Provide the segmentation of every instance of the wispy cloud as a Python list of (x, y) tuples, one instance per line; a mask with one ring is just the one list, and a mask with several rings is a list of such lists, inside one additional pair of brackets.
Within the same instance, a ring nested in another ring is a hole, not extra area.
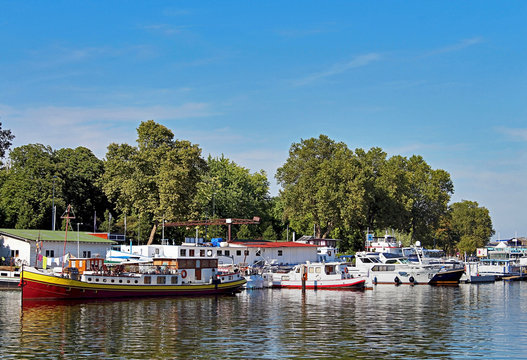
[(142, 28), (148, 31), (156, 32), (168, 36), (179, 34), (180, 34), (187, 29), (187, 26), (176, 26), (168, 24), (151, 24), (153, 25), (148, 25), (142, 26)]
[(527, 128), (513, 128), (499, 127), (495, 129), (500, 133), (507, 135), (510, 138), (514, 140), (521, 141), (527, 141)]
[(159, 122), (164, 122), (212, 116), (216, 114), (208, 103), (189, 103), (179, 106), (122, 107), (108, 108), (62, 107), (53, 106), (29, 108), (16, 108), (0, 104), (0, 119), (5, 129), (10, 129), (16, 137), (14, 143), (15, 147), (30, 143), (40, 143), (57, 148), (85, 146), (89, 148), (99, 157), (104, 156), (108, 144), (114, 142), (120, 142), (134, 143), (136, 138), (135, 130), (141, 121), (152, 119)]
[(473, 37), (475, 38), (464, 39), (454, 44), (435, 49), (425, 53), (422, 57), (427, 57), (441, 54), (453, 52), (461, 50), (481, 43), (484, 41), (482, 37)]
[(310, 74), (300, 79), (293, 81), (293, 86), (304, 86), (314, 82), (318, 80), (334, 76), (345, 72), (351, 69), (365, 66), (375, 61), (377, 61), (382, 57), (376, 53), (370, 53), (357, 56), (350, 61), (343, 63), (338, 63), (331, 66), (327, 69), (322, 71)]

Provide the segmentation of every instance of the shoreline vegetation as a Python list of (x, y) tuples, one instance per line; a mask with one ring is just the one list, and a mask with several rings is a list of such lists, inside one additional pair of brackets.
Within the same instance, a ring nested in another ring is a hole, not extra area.
[[(252, 172), (223, 156), (203, 158), (199, 145), (175, 138), (171, 130), (151, 119), (138, 125), (136, 145), (110, 143), (104, 159), (99, 159), (86, 147), (54, 149), (44, 144), (28, 144), (14, 148), (6, 155), (14, 136), (9, 130), (0, 130), (0, 156), (3, 160), (0, 172), (0, 227), (22, 229), (51, 229), (55, 220), (56, 229), (65, 229), (60, 217), (70, 203), (76, 216), (73, 225), (84, 231), (102, 231), (122, 234), (141, 243), (159, 243), (162, 236), (181, 242), (185, 236), (193, 236), (195, 228), (163, 227), (164, 222), (219, 218), (262, 218), (259, 226), (233, 225), (233, 238), (242, 239), (291, 240), (294, 234), (313, 234), (317, 237), (341, 239), (340, 250), (349, 253), (363, 248), (365, 231), (373, 231), (380, 235), (387, 231), (394, 233), (406, 245), (419, 240), (423, 245), (439, 247), (449, 254), (462, 253), (473, 254), (477, 248), (485, 245), (494, 233), (488, 209), (468, 200), (449, 204), (455, 186), (446, 170), (432, 168), (419, 154), (408, 157), (396, 155), (390, 157), (379, 147), (352, 150), (347, 144), (335, 141), (324, 135), (302, 140), (291, 145), (288, 158), (273, 176), (281, 187), (279, 195), (274, 197), (269, 194), (270, 177), (263, 170)], [(200, 227), (200, 232), (208, 238), (225, 237), (226, 226)]]

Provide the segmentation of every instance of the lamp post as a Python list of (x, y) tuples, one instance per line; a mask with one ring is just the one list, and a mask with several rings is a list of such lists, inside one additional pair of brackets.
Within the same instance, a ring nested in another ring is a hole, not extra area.
[(52, 231), (55, 231), (55, 223), (56, 219), (55, 212), (54, 198), (55, 194), (55, 181), (57, 176), (53, 176), (53, 188), (52, 205)]
[(77, 245), (78, 251), (77, 258), (80, 258), (80, 253), (79, 236), (79, 226), (84, 224), (82, 223), (77, 223)]

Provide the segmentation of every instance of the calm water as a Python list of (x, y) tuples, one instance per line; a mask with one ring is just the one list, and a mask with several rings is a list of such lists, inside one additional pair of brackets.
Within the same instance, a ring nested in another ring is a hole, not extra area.
[(73, 359), (77, 358), (106, 359), (196, 359), (359, 358), (369, 359), (392, 358), (481, 358), (494, 359), (527, 358), (527, 283), (498, 283), (493, 284), (471, 285), (462, 284), (458, 287), (400, 286), (383, 285), (364, 292), (326, 291), (307, 291), (304, 296), (299, 290), (260, 290), (246, 291), (234, 296), (187, 298), (143, 299), (139, 300), (34, 304), (21, 306), (20, 293), (16, 291), (0, 291), (0, 359)]

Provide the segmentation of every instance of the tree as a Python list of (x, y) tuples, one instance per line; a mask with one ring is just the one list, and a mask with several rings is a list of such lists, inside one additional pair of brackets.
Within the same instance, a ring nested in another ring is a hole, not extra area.
[(407, 178), (409, 188), (409, 192), (406, 205), (410, 212), (409, 230), (412, 235), (412, 240), (420, 240), (423, 245), (431, 245), (433, 240), (433, 236), (442, 216), (447, 210), (448, 202), (453, 191), (453, 185), (448, 172), (440, 169), (434, 170), (427, 164), (421, 156), (414, 155), (408, 160), (407, 169)]
[(477, 202), (473, 201), (464, 200), (450, 205), (451, 230), (454, 234), (454, 239), (457, 240), (457, 247), (460, 252), (470, 254), (474, 253), (478, 247), (483, 247), (487, 244), (494, 232), (490, 215), (488, 210), (484, 207), (479, 207)]
[(10, 132), (12, 131), (7, 129), (3, 130), (2, 129), (2, 124), (0, 121), (0, 159), (4, 157), (7, 150), (12, 144), (11, 141), (16, 137)]
[(346, 184), (345, 171), (347, 164), (353, 159), (353, 154), (344, 143), (336, 143), (323, 134), (317, 138), (311, 138), (291, 145), (289, 156), (284, 165), (277, 170), (276, 178), (282, 187), (280, 194), (284, 202), (284, 216), (289, 220), (292, 227), (301, 231), (307, 232), (314, 224), (316, 236), (325, 238), (337, 227), (343, 223), (341, 210), (348, 197), (346, 193), (344, 184)]
[(94, 212), (102, 214), (104, 210), (109, 208), (110, 205), (101, 187), (100, 182), (104, 169), (104, 163), (93, 154), (92, 151), (84, 147), (78, 147), (74, 149), (68, 148), (56, 150), (54, 156), (56, 164), (56, 176), (61, 179), (64, 185), (62, 189), (61, 193), (67, 204), (72, 204), (76, 218), (73, 222), (82, 223), (85, 228), (90, 228), (93, 222)]
[[(4, 226), (16, 228), (51, 228), (53, 180), (56, 170), (54, 153), (51, 147), (40, 144), (30, 144), (15, 148), (10, 154), (10, 168), (2, 170), (4, 181), (0, 190), (0, 207), (4, 216)], [(63, 184), (63, 180), (57, 177), (56, 182), (55, 204), (62, 207), (65, 203), (60, 190)]]
[[(253, 173), (223, 156), (215, 158), (209, 155), (207, 162), (207, 170), (197, 185), (197, 192), (193, 206), (195, 216), (207, 219), (214, 218), (252, 218), (256, 216), (261, 217), (263, 221), (269, 217), (270, 200), (269, 193), (269, 183), (266, 175), (263, 170)], [(258, 232), (251, 228), (249, 233), (245, 233), (244, 236), (256, 235)], [(217, 235), (217, 231), (209, 228), (209, 232)]]
[(206, 168), (206, 163), (201, 157), (201, 149), (187, 141), (173, 139), (174, 134), (167, 128), (150, 120), (141, 123), (137, 130), (138, 134), (137, 146), (111, 144), (108, 148), (105, 165), (105, 173), (102, 180), (103, 189), (109, 199), (115, 202), (117, 209), (123, 213), (136, 213), (143, 218), (151, 218), (153, 222), (148, 244), (152, 243), (159, 224), (163, 219), (185, 219), (189, 216), (199, 180)]

